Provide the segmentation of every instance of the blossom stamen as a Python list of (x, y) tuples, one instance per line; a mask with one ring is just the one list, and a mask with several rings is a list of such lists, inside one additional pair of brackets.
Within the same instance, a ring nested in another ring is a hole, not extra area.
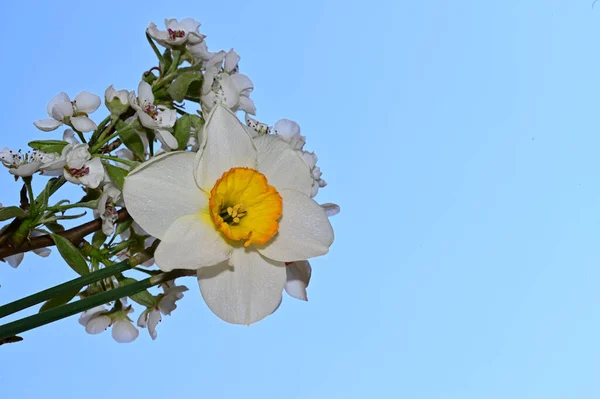
[(79, 178), (85, 176), (89, 174), (89, 167), (83, 167), (78, 169), (74, 168), (67, 168), (68, 173), (72, 175), (74, 177)]
[(169, 28), (168, 31), (169, 36), (171, 40), (175, 41), (176, 39), (185, 37), (185, 31), (181, 30), (173, 30)]

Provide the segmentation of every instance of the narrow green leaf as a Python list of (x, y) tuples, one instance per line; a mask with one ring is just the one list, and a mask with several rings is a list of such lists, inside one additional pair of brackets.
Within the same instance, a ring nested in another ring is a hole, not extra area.
[(51, 234), (51, 236), (54, 241), (59, 252), (64, 259), (67, 263), (74, 271), (80, 275), (84, 275), (89, 274), (89, 269), (85, 258), (73, 244), (67, 239), (61, 236), (55, 234)]
[(110, 164), (105, 164), (105, 169), (107, 173), (111, 179), (120, 190), (124, 189), (123, 188), (124, 180), (128, 173), (126, 170)]
[(6, 207), (0, 208), (0, 221), (3, 221), (14, 218), (24, 218), (28, 215), (22, 209), (16, 206), (8, 206), (10, 207)]
[(56, 222), (49, 222), (44, 224), (51, 232), (56, 233), (60, 232), (65, 230), (64, 226), (63, 226)]
[(64, 141), (58, 140), (36, 140), (28, 143), (31, 148), (42, 151), (48, 153), (61, 153), (63, 149), (68, 143)]
[(48, 300), (40, 308), (39, 313), (65, 304), (69, 302), (79, 293), (80, 289), (78, 286), (64, 292), (58, 296)]
[[(134, 302), (147, 307), (154, 307), (156, 303), (156, 299), (149, 291), (145, 290), (129, 296)], [(126, 277), (120, 277), (116, 276), (120, 286), (123, 286), (139, 282), (135, 279)]]
[(202, 74), (197, 71), (188, 71), (180, 75), (175, 79), (171, 83), (167, 91), (173, 100), (180, 102), (184, 100), (190, 86), (194, 82), (198, 82), (202, 80)]

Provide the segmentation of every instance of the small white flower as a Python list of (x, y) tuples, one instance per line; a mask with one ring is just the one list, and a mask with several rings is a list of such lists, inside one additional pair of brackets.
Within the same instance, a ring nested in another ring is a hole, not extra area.
[(101, 101), (99, 96), (85, 91), (81, 91), (72, 102), (66, 93), (62, 92), (51, 99), (47, 106), (47, 111), (51, 119), (39, 120), (33, 123), (37, 128), (43, 131), (52, 131), (64, 124), (70, 124), (76, 129), (81, 132), (87, 132), (95, 130), (97, 126), (88, 116), (96, 110), (100, 105)]
[(179, 47), (187, 44), (192, 45), (201, 43), (206, 36), (198, 32), (201, 23), (191, 18), (185, 18), (178, 22), (177, 19), (166, 19), (165, 22), (166, 30), (159, 30), (155, 23), (150, 23), (146, 31), (150, 36), (163, 46), (168, 48)]
[(134, 91), (130, 92), (128, 99), (130, 105), (135, 109), (142, 126), (155, 131), (157, 139), (168, 148), (175, 149), (178, 145), (177, 141), (170, 131), (173, 127), (177, 118), (176, 110), (172, 110), (163, 105), (154, 105), (154, 97), (151, 85), (144, 81), (141, 81), (138, 86), (138, 95), (137, 99)]
[(119, 115), (126, 111), (129, 108), (128, 97), (129, 92), (126, 90), (120, 90), (116, 91), (113, 85), (110, 85), (105, 91), (105, 103), (106, 107), (110, 110), (113, 115)]
[[(24, 253), (17, 253), (19, 254), (12, 255), (2, 259), (7, 262), (10, 266), (14, 268), (18, 268), (24, 257)], [(41, 248), (32, 250), (33, 253), (41, 257), (47, 257), (51, 253), (51, 249), (45, 247)], [(30, 233), (30, 237), (34, 238), (46, 234), (38, 230), (34, 230)], [(0, 203), (0, 209), (2, 206)]]
[(250, 114), (256, 114), (256, 109), (254, 103), (249, 97), (254, 87), (252, 82), (248, 76), (239, 73), (238, 63), (240, 58), (238, 54), (232, 49), (226, 53), (223, 51), (215, 54), (207, 63), (203, 81), (201, 101), (203, 112), (206, 118), (212, 108), (217, 104), (223, 104), (234, 112), (242, 110)]
[(201, 42), (193, 45), (188, 45), (188, 50), (196, 60), (199, 60), (205, 62), (209, 61), (209, 60), (218, 53), (208, 51), (208, 48), (205, 40)]
[(262, 135), (269, 134), (271, 131), (271, 127), (264, 123), (260, 122), (246, 114), (245, 117), (245, 121), (248, 128), (248, 131), (252, 137), (256, 137)]
[(111, 325), (112, 321), (108, 315), (108, 311), (103, 304), (102, 305), (89, 309), (85, 311), (80, 315), (79, 322), (85, 329), (88, 334), (98, 334), (104, 331)]
[(148, 329), (150, 336), (154, 341), (157, 337), (156, 326), (162, 319), (161, 313), (164, 315), (170, 315), (177, 307), (175, 302), (183, 298), (183, 293), (189, 289), (184, 286), (175, 286), (174, 280), (160, 285), (164, 289), (164, 293), (160, 295), (157, 305), (153, 308), (148, 308), (141, 313), (136, 324), (140, 327)]
[(308, 301), (306, 289), (309, 284), (312, 270), (309, 262), (305, 260), (306, 261), (286, 262), (286, 277), (285, 290), (290, 296), (304, 301)]
[(20, 150), (16, 152), (4, 147), (0, 152), (0, 160), (5, 167), (9, 168), (9, 173), (15, 176), (24, 177), (28, 177), (39, 171), (42, 165), (46, 163), (51, 162), (59, 157), (58, 154), (49, 154), (36, 150), (32, 152), (27, 152), (23, 154)]
[(41, 168), (45, 170), (55, 170), (63, 168), (63, 174), (66, 180), (75, 184), (82, 184), (90, 188), (97, 188), (104, 179), (105, 172), (100, 158), (92, 158), (87, 144), (80, 143), (78, 144), (69, 144), (64, 147), (61, 156), (57, 159), (41, 165)]
[(96, 218), (100, 217), (102, 221), (102, 230), (105, 235), (108, 236), (112, 235), (114, 231), (114, 225), (118, 218), (118, 213), (115, 206), (123, 206), (121, 191), (112, 183), (108, 183), (103, 186), (103, 192), (98, 202), (98, 209), (94, 211), (94, 217)]

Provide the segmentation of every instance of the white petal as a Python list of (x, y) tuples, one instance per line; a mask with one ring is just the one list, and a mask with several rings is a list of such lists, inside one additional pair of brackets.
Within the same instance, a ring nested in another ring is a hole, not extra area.
[(306, 290), (309, 284), (311, 275), (311, 267), (308, 261), (298, 261), (287, 265), (286, 272), (287, 270), (287, 277), (285, 287), (286, 292), (291, 296), (298, 299), (306, 301), (308, 300)]
[(34, 249), (33, 252), (37, 255), (41, 257), (48, 257), (51, 252), (52, 252), (51, 249), (47, 248), (43, 247), (45, 248)]
[(244, 126), (230, 110), (221, 105), (216, 105), (209, 115), (204, 129), (206, 140), (205, 148), (197, 153), (195, 174), (198, 186), (207, 192), (211, 190), (216, 182), (225, 172), (234, 167), (245, 167), (256, 168), (256, 150), (251, 137)]
[(249, 114), (255, 115), (256, 113), (256, 107), (253, 100), (245, 96), (240, 96), (238, 104), (238, 109), (243, 111)]
[(149, 315), (148, 318), (148, 330), (151, 337), (154, 341), (157, 338), (156, 327), (159, 322), (162, 321), (162, 317), (160, 311), (154, 310), (152, 310)]
[(97, 110), (101, 103), (100, 97), (94, 94), (90, 93), (86, 91), (82, 91), (75, 97), (74, 101), (74, 105), (79, 112), (83, 112), (87, 114), (93, 113), (96, 109)]
[(126, 206), (135, 221), (152, 236), (162, 239), (167, 229), (175, 220), (184, 215), (196, 213), (207, 206), (208, 198), (196, 185), (193, 176), (194, 154), (189, 152), (171, 152), (155, 158), (145, 163), (131, 172), (126, 178), (123, 192)]
[(266, 176), (269, 184), (274, 186), (277, 190), (288, 189), (295, 189), (307, 195), (310, 195), (313, 182), (310, 169), (295, 150), (292, 150), (287, 142), (273, 135), (264, 135), (253, 139), (257, 149), (258, 161), (258, 170)]
[(91, 318), (97, 313), (106, 311), (106, 309), (104, 305), (100, 305), (93, 308), (87, 310), (83, 312), (80, 316), (79, 320), (78, 320), (81, 325), (86, 326)]
[(60, 93), (59, 93), (51, 99), (47, 105), (47, 111), (48, 115), (52, 117), (52, 110), (55, 105), (61, 103), (71, 103), (71, 101), (69, 97), (66, 93), (62, 92)]
[(35, 161), (33, 162), (27, 163), (13, 169), (8, 170), (12, 175), (24, 177), (28, 177), (31, 176), (40, 169), (41, 163), (42, 165), (41, 161)]
[(67, 103), (59, 103), (55, 105), (52, 109), (52, 114), (51, 116), (55, 119), (62, 121), (63, 121), (65, 117), (69, 117), (73, 116), (73, 107), (71, 103)]
[(89, 118), (85, 116), (76, 116), (78, 117), (73, 117), (71, 118), (71, 122), (72, 124), (75, 129), (81, 132), (87, 132), (94, 131), (97, 127), (96, 123), (94, 122)]
[(286, 270), (284, 264), (267, 260), (255, 251), (237, 247), (232, 254), (231, 261), (233, 269), (221, 263), (221, 270), (211, 270), (211, 268), (203, 268), (198, 270), (198, 279), (202, 296), (212, 312), (228, 323), (248, 325), (256, 322), (271, 314), (279, 305), (286, 279)]
[(100, 316), (95, 316), (90, 319), (86, 324), (86, 328), (85, 329), (88, 334), (98, 334), (106, 330), (110, 325), (112, 321), (109, 316), (103, 315), (98, 315)]
[(103, 165), (100, 158), (93, 158), (86, 162), (84, 166), (89, 168), (89, 173), (86, 175), (79, 178), (79, 181), (86, 186), (90, 188), (97, 188), (104, 179), (105, 174)]
[(34, 125), (39, 129), (46, 132), (52, 131), (56, 129), (63, 124), (63, 122), (53, 119), (42, 119), (44, 120), (39, 120), (34, 122)]
[(153, 104), (154, 102), (154, 96), (152, 90), (152, 88), (150, 84), (144, 81), (141, 81), (138, 86), (138, 96), (140, 103), (142, 106), (146, 103)]
[(73, 144), (78, 144), (80, 143), (78, 139), (75, 137), (75, 133), (70, 129), (66, 129), (63, 134), (62, 140), (68, 143)]
[(129, 343), (135, 340), (139, 335), (139, 331), (133, 324), (133, 323), (127, 320), (118, 320), (112, 328), (112, 336), (117, 342), (122, 343)]
[(226, 72), (230, 72), (234, 70), (238, 65), (239, 59), (240, 61), (240, 56), (232, 49), (226, 54), (224, 68)]
[(325, 211), (328, 217), (331, 217), (336, 215), (341, 212), (340, 211), (340, 206), (336, 204), (332, 203), (324, 203), (326, 204), (321, 204), (321, 206)]
[(332, 227), (323, 208), (312, 199), (298, 191), (285, 189), (278, 191), (283, 200), (283, 211), (278, 232), (267, 244), (256, 248), (266, 257), (277, 261), (288, 262), (303, 260), (326, 254), (334, 239), (334, 235)]
[(151, 310), (149, 307), (142, 312), (138, 318), (137, 323), (138, 326), (142, 328), (146, 328), (147, 327), (148, 319), (149, 314)]
[(241, 93), (248, 93), (253, 90), (254, 87), (252, 82), (249, 77), (243, 74), (236, 73), (236, 74), (231, 75), (231, 78), (232, 82), (236, 87), (239, 91)]
[(17, 253), (19, 254), (12, 255), (5, 258), (4, 259), (11, 267), (16, 268), (19, 266), (22, 261), (24, 257), (24, 253)]
[(300, 126), (295, 122), (288, 119), (281, 119), (276, 122), (273, 128), (274, 133), (281, 136), (285, 140), (289, 142), (293, 137), (300, 135), (301, 131)]
[(216, 228), (210, 216), (205, 212), (181, 216), (168, 228), (155, 252), (155, 261), (160, 270), (167, 271), (175, 269), (189, 269), (193, 270), (203, 267), (213, 266), (229, 258), (231, 247)]
[(174, 136), (168, 130), (160, 129), (156, 129), (155, 131), (157, 134), (157, 138), (164, 144), (171, 149), (175, 149), (178, 147), (178, 143)]

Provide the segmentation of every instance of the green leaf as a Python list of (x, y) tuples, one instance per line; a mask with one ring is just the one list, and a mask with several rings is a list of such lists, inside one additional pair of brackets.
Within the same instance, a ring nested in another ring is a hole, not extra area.
[(178, 149), (181, 150), (185, 149), (189, 138), (191, 134), (197, 134), (202, 125), (202, 120), (199, 116), (191, 114), (186, 114), (179, 118), (174, 127), (174, 136), (178, 142)]
[(43, 304), (39, 311), (39, 313), (65, 304), (71, 301), (80, 291), (80, 287), (75, 287), (66, 291), (60, 295), (51, 299), (50, 299)]
[(49, 222), (44, 224), (51, 232), (56, 233), (60, 232), (65, 230), (64, 226), (63, 226), (56, 222)]
[(126, 170), (110, 164), (105, 164), (105, 169), (110, 178), (121, 191), (123, 188), (124, 180), (128, 173)]
[(102, 189), (93, 189), (85, 187), (84, 190), (86, 194), (81, 198), (79, 202), (87, 202), (97, 200), (101, 197), (102, 193)]
[(96, 248), (100, 248), (100, 247), (105, 241), (107, 237), (100, 229), (99, 231), (95, 232), (92, 238), (92, 246)]
[(58, 140), (36, 140), (28, 143), (31, 148), (42, 151), (48, 153), (61, 153), (63, 149), (68, 143), (64, 141)]
[(125, 127), (119, 130), (118, 129), (120, 141), (140, 159), (144, 160), (144, 155), (145, 149), (140, 136), (136, 133), (135, 129), (128, 129), (125, 125)]
[(184, 100), (190, 86), (194, 82), (202, 82), (202, 73), (195, 71), (189, 71), (182, 74), (172, 81), (167, 91), (173, 100), (180, 102)]
[[(149, 291), (145, 290), (129, 296), (133, 301), (141, 305), (148, 307), (154, 307), (156, 304), (156, 299)], [(116, 276), (120, 286), (123, 286), (139, 282), (135, 279), (121, 276), (122, 277)]]
[(10, 207), (6, 207), (0, 208), (0, 221), (3, 221), (14, 218), (24, 218), (28, 215), (22, 209), (16, 206), (8, 206)]
[(51, 236), (54, 241), (59, 252), (64, 259), (67, 263), (74, 271), (80, 275), (84, 275), (89, 274), (89, 269), (85, 258), (73, 244), (67, 239), (63, 237), (56, 234), (51, 234)]
[(118, 235), (126, 231), (132, 225), (133, 221), (134, 220), (130, 219), (118, 224), (115, 230), (115, 235)]

